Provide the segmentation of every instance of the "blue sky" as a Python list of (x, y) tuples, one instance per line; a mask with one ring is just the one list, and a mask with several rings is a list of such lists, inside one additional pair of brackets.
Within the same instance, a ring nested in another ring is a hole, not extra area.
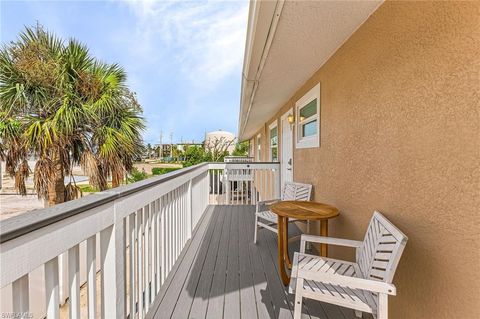
[(74, 37), (87, 45), (94, 56), (109, 63), (118, 63), (127, 70), (129, 86), (137, 92), (137, 96), (144, 109), (144, 116), (147, 121), (147, 129), (144, 135), (145, 142), (158, 143), (162, 129), (165, 142), (170, 142), (171, 132), (174, 142), (191, 140), (202, 141), (205, 131), (220, 129), (236, 133), (239, 104), (240, 86), (248, 9), (248, 1), (112, 1), (8, 1), (0, 0), (0, 39), (2, 44), (15, 39), (24, 26), (32, 26), (38, 22), (64, 39)]

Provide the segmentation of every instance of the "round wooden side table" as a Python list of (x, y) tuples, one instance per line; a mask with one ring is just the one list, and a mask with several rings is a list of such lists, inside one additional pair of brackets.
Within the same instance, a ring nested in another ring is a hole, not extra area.
[[(278, 215), (278, 259), (281, 278), (284, 285), (288, 285), (290, 278), (286, 273), (285, 266), (287, 266), (291, 270), (292, 264), (288, 255), (288, 219), (292, 218), (301, 220), (320, 221), (320, 232), (321, 236), (328, 236), (328, 219), (329, 219), (339, 216), (339, 210), (333, 206), (321, 203), (309, 201), (281, 201), (270, 206), (270, 210), (274, 213)], [(328, 246), (325, 244), (321, 244), (321, 256), (328, 256)]]

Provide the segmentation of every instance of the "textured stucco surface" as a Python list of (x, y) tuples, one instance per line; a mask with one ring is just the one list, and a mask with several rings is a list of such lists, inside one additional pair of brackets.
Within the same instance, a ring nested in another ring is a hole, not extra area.
[[(288, 99), (305, 80), (312, 75), (314, 71), (324, 64), (335, 51), (376, 9), (383, 1), (375, 0), (371, 1), (285, 1), (281, 15), (281, 22), (275, 32), (275, 38), (268, 52), (268, 58), (261, 73), (261, 78), (244, 132), (239, 137), (249, 136), (256, 130), (260, 129), (261, 125), (276, 112), (278, 105)], [(258, 46), (263, 49), (264, 43), (260, 41)], [(263, 3), (273, 3), (273, 1), (263, 1)], [(315, 32), (308, 32), (314, 27)], [(308, 49), (303, 45), (308, 42)], [(250, 77), (254, 77), (253, 73)]]
[[(279, 111), (275, 118), (280, 116), (314, 85), (321, 82), (321, 148), (294, 151), (294, 180), (314, 184), (314, 199), (335, 205), (341, 210), (341, 216), (330, 223), (330, 236), (362, 239), (373, 210), (380, 210), (410, 237), (394, 280), (399, 294), (389, 299), (390, 318), (480, 318), (480, 167), (480, 6), (478, 2), (386, 2), (366, 22), (296, 93)], [(332, 247), (330, 251), (332, 257), (353, 258), (353, 252)]]

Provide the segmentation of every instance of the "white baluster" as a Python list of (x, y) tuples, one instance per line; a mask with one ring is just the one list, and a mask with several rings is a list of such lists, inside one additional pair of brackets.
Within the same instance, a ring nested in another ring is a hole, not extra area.
[(48, 319), (53, 318), (59, 318), (59, 274), (58, 257), (56, 257), (46, 263), (45, 264), (45, 280), (46, 314)]
[(130, 309), (130, 319), (135, 318), (136, 314), (136, 276), (136, 272), (135, 272), (137, 256), (136, 253), (136, 234), (135, 217), (135, 213), (129, 214), (129, 233), (130, 231), (129, 238), (130, 241), (129, 246), (129, 268), (130, 273), (129, 284)]
[(80, 305), (79, 282), (79, 247), (80, 246), (76, 245), (68, 250), (68, 266), (69, 288), (70, 286), (69, 295), (69, 314), (70, 318), (75, 319), (80, 318)]
[(97, 302), (96, 285), (96, 235), (94, 235), (87, 239), (86, 265), (87, 267), (87, 297), (88, 301), (87, 305), (88, 309), (88, 318), (96, 318), (96, 306)]
[(136, 225), (137, 231), (137, 276), (138, 294), (137, 298), (138, 308), (138, 317), (143, 319), (143, 270), (142, 272), (144, 262), (143, 257), (143, 209), (138, 210), (136, 215), (137, 219)]
[(151, 263), (151, 270), (150, 274), (151, 282), (151, 303), (155, 299), (156, 293), (156, 286), (157, 264), (157, 244), (158, 246), (157, 237), (157, 221), (156, 217), (157, 213), (157, 200), (154, 200), (151, 204), (151, 210), (150, 208), (151, 216), (151, 249), (150, 253)]
[(186, 240), (188, 240), (191, 238), (192, 230), (192, 211), (191, 206), (192, 186), (192, 180), (190, 180), (187, 185), (187, 187), (185, 195), (185, 204), (186, 224)]
[(178, 233), (177, 222), (178, 224), (177, 217), (178, 219), (177, 212), (177, 206), (176, 208), (177, 201), (177, 197), (176, 195), (177, 189), (176, 189), (171, 192), (172, 196), (171, 208), (172, 220), (172, 257), (170, 270), (172, 269), (176, 259), (178, 246), (177, 247), (178, 241)]
[(150, 304), (150, 270), (151, 258), (150, 249), (151, 251), (150, 232), (151, 218), (150, 209), (150, 205), (144, 206), (145, 218), (145, 240), (144, 259), (145, 263), (144, 270), (144, 276), (145, 306), (145, 312), (147, 312), (149, 308)]
[(161, 252), (160, 250), (161, 268), (161, 286), (165, 280), (166, 276), (166, 264), (167, 266), (166, 258), (167, 254), (166, 249), (166, 236), (167, 238), (166, 230), (167, 226), (166, 221), (166, 198), (164, 195), (161, 199), (161, 211), (160, 220), (161, 240), (160, 244)]
[[(213, 183), (212, 181), (212, 185), (211, 184), (210, 186), (211, 177), (210, 179), (211, 173), (211, 172), (207, 167), (207, 178), (209, 182), (209, 184), (207, 186), (208, 191), (207, 192), (207, 198), (209, 202), (210, 202), (210, 198), (209, 193), (210, 188), (211, 185), (212, 186), (212, 190), (213, 190)], [(191, 183), (191, 179), (189, 183), (190, 185)], [(213, 204), (213, 203), (209, 203), (212, 204)], [(213, 176), (212, 177), (213, 179)]]
[(156, 280), (156, 295), (159, 292), (161, 284), (161, 279), (162, 263), (161, 265), (162, 259), (162, 246), (161, 248), (162, 240), (162, 232), (161, 217), (162, 211), (161, 202), (161, 198), (157, 199), (157, 213), (156, 217), (157, 239), (157, 245), (156, 254), (157, 252), (156, 258), (157, 266), (156, 271), (157, 275)]
[(100, 232), (100, 247), (102, 270), (101, 293), (101, 299), (102, 305), (101, 318), (124, 318), (126, 313), (125, 304), (125, 265), (126, 261), (125, 252), (125, 239), (126, 227), (124, 218), (118, 218), (113, 225), (105, 229)]
[(167, 194), (167, 235), (168, 233), (167, 240), (168, 264), (166, 271), (166, 275), (168, 276), (173, 264), (172, 259), (173, 261), (173, 243), (172, 245), (173, 237), (173, 228), (172, 211), (173, 211), (172, 207), (172, 203), (173, 201), (171, 192)]
[(29, 310), (29, 282), (28, 273), (12, 283), (12, 289), (13, 305), (12, 309), (14, 313), (27, 313)]
[(58, 256), (59, 266), (59, 292), (60, 304), (63, 305), (67, 302), (67, 297), (68, 299), (69, 293), (68, 269), (68, 251), (66, 251)]

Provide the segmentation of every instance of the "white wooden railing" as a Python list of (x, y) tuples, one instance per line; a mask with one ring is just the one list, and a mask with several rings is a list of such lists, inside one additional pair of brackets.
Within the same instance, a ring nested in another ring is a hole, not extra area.
[(0, 264), (1, 312), (3, 317), (10, 316), (34, 318), (57, 318), (61, 317), (78, 318), (144, 318), (148, 312), (181, 252), (204, 213), (208, 205), (225, 204), (253, 204), (260, 199), (278, 198), (280, 188), (279, 163), (236, 163), (205, 163), (111, 190), (95, 194), (50, 208), (29, 212), (3, 221), (0, 225)]
[(243, 163), (248, 162), (253, 162), (254, 160), (254, 158), (253, 157), (245, 156), (225, 156), (224, 158), (224, 162), (228, 163), (233, 162), (239, 162)]

